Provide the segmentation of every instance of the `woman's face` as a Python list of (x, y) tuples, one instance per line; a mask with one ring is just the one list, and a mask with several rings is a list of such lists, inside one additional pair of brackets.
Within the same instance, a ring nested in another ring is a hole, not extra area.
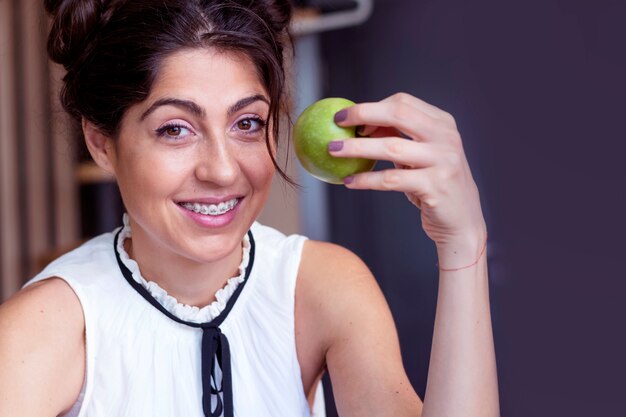
[(251, 62), (243, 56), (203, 49), (190, 49), (172, 55), (164, 60), (149, 96), (145, 101), (130, 108), (122, 122), (119, 136), (113, 143), (111, 161), (133, 229), (133, 245), (140, 239), (155, 255), (173, 253), (197, 262), (212, 262), (223, 258), (240, 248), (241, 239), (263, 208), (275, 170), (265, 144), (265, 125), (269, 113), (268, 96)]

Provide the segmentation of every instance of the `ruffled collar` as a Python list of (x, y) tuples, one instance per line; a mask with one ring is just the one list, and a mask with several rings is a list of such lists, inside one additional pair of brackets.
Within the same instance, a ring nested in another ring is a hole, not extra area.
[(132, 274), (132, 278), (149, 292), (151, 296), (169, 312), (178, 318), (182, 320), (194, 323), (204, 323), (212, 321), (224, 311), (229, 300), (238, 287), (245, 279), (246, 269), (250, 260), (250, 240), (248, 234), (245, 233), (242, 244), (242, 261), (238, 268), (238, 275), (228, 279), (224, 287), (218, 290), (215, 295), (216, 300), (206, 306), (201, 308), (181, 303), (175, 298), (170, 295), (155, 282), (146, 280), (141, 274), (138, 264), (129, 256), (124, 247), (124, 241), (132, 236), (128, 217), (125, 213), (123, 219), (124, 225), (120, 233), (116, 248), (120, 259)]

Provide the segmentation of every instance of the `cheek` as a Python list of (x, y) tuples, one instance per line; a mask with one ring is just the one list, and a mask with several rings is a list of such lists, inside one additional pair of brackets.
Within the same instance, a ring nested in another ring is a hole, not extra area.
[(275, 168), (265, 145), (264, 143), (262, 152), (260, 150), (252, 154), (243, 162), (242, 167), (250, 181), (256, 189), (269, 189), (273, 177), (275, 172)]
[(170, 157), (166, 158), (158, 154), (145, 152), (135, 156), (129, 154), (121, 166), (121, 170), (118, 175), (118, 183), (125, 200), (160, 195), (165, 197), (177, 189), (181, 179), (185, 174), (189, 166), (189, 161), (185, 158), (174, 158)]

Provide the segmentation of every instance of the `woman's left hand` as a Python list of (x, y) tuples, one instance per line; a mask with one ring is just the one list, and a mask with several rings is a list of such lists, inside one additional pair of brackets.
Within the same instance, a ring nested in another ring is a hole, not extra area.
[(340, 126), (363, 126), (361, 134), (372, 138), (344, 139), (342, 149), (329, 152), (335, 157), (359, 157), (393, 162), (396, 168), (357, 174), (343, 180), (346, 186), (352, 189), (394, 190), (404, 192), (408, 199), (421, 210), (422, 226), (429, 237), (440, 247), (466, 240), (468, 236), (482, 238), (486, 234), (478, 190), (471, 173), (455, 121), (450, 114), (408, 94), (398, 93), (379, 102), (358, 104), (336, 113), (335, 120)]

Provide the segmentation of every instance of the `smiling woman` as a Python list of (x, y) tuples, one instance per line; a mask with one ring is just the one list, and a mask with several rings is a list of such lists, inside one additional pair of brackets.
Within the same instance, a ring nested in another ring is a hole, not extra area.
[[(294, 235), (289, 236), (255, 221), (265, 204), (275, 171), (280, 116), (286, 111), (284, 49), (291, 10), (288, 0), (176, 0), (153, 1), (47, 0), (45, 6), (54, 19), (47, 47), (51, 58), (67, 68), (61, 99), (68, 113), (79, 121), (93, 161), (116, 178), (126, 209), (123, 227), (97, 237), (52, 262), (0, 309), (0, 416), (224, 416), (287, 417), (325, 414), (311, 402), (326, 369), (330, 374), (340, 415), (414, 416), (422, 413), (422, 402), (410, 384), (402, 364), (397, 336), (389, 309), (370, 271), (355, 255), (340, 247)], [(362, 126), (376, 139), (349, 139), (328, 148), (333, 156), (392, 160), (399, 169), (359, 174), (343, 179), (348, 188), (401, 191), (420, 209), (425, 232), (435, 241), (441, 263), (440, 294), (424, 416), (464, 415), (493, 417), (498, 415), (496, 375), (490, 322), (485, 247), (486, 232), (477, 191), (452, 116), (414, 97), (400, 93), (377, 103), (361, 103), (335, 113), (337, 125)]]
[[(266, 200), (275, 169), (265, 143), (269, 100), (251, 62), (239, 54), (200, 49), (177, 52), (164, 59), (149, 95), (144, 101), (130, 108), (122, 121), (116, 139), (104, 135), (90, 122), (84, 121), (85, 140), (91, 153), (97, 163), (116, 177), (128, 213), (133, 236), (129, 251), (142, 267), (142, 273), (148, 276), (162, 275), (160, 284), (179, 297), (179, 301), (192, 305), (205, 305), (211, 302), (214, 294), (223, 284), (224, 277), (236, 270), (241, 258), (241, 239), (258, 216)], [(180, 280), (180, 276), (199, 277), (198, 282)], [(152, 259), (168, 260), (162, 264)], [(164, 274), (170, 268), (177, 269)]]

